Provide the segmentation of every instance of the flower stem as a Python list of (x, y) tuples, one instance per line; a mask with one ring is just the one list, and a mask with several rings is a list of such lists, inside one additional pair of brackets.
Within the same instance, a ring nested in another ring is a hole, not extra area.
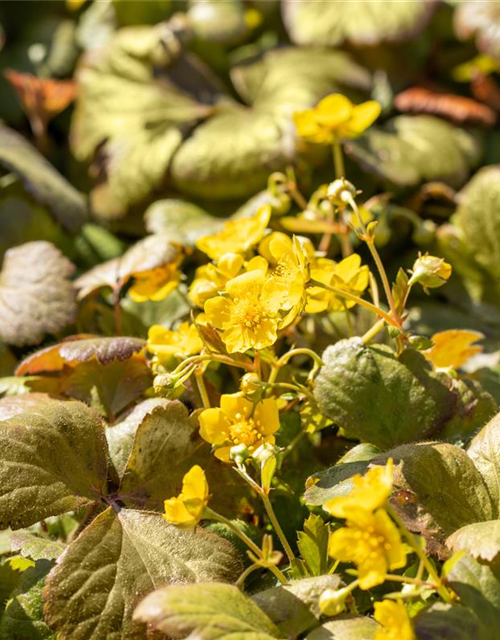
[(385, 321), (381, 319), (376, 322), (361, 338), (364, 344), (367, 344), (373, 338), (382, 330), (385, 325)]
[(243, 588), (244, 583), (247, 577), (252, 573), (262, 567), (256, 564), (252, 564), (240, 575), (235, 584), (238, 588)]
[(278, 521), (275, 514), (271, 503), (268, 496), (262, 492), (260, 495), (269, 518), (274, 529), (287, 555), (290, 562), (291, 563), (295, 561), (295, 556)]
[(345, 177), (345, 171), (343, 155), (342, 148), (339, 140), (337, 136), (336, 136), (333, 143), (333, 158), (335, 171), (335, 175), (337, 179)]
[(195, 377), (196, 383), (201, 399), (204, 409), (210, 408), (211, 406), (210, 400), (208, 394), (204, 379), (203, 373), (198, 367), (195, 371)]

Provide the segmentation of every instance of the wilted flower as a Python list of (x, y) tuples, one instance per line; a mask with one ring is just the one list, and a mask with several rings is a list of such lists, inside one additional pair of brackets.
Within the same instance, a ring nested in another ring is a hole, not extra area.
[(259, 210), (257, 214), (251, 217), (228, 221), (225, 225), (222, 231), (214, 235), (199, 238), (196, 242), (196, 247), (209, 256), (212, 260), (217, 260), (227, 253), (245, 253), (254, 246), (261, 240), (268, 225), (271, 215), (271, 210), (270, 206), (266, 205)]
[(251, 454), (261, 445), (265, 443), (275, 444), (274, 434), (280, 427), (278, 406), (274, 398), (265, 399), (255, 404), (246, 399), (242, 394), (222, 394), (219, 408), (210, 408), (203, 411), (199, 417), (201, 437), (212, 445), (216, 446), (215, 455), (225, 462), (231, 462), (230, 454), (231, 448), (237, 445), (245, 445)]
[(452, 271), (451, 265), (445, 262), (444, 259), (432, 256), (427, 253), (419, 258), (414, 262), (412, 275), (409, 281), (410, 286), (418, 282), (425, 288), (436, 288), (442, 286), (450, 278)]
[(148, 333), (147, 350), (158, 358), (160, 362), (164, 359), (173, 356), (184, 357), (200, 353), (203, 347), (203, 343), (198, 333), (196, 326), (188, 322), (184, 322), (179, 326), (177, 330), (170, 330), (161, 325), (157, 324), (150, 327)]
[(168, 522), (176, 525), (182, 528), (194, 528), (203, 517), (203, 513), (209, 501), (209, 489), (205, 474), (201, 466), (195, 465), (184, 475), (182, 487), (182, 491), (178, 496), (165, 500), (164, 505), (165, 512), (163, 516)]
[(380, 115), (381, 108), (377, 101), (368, 101), (356, 106), (346, 97), (340, 94), (331, 94), (320, 101), (318, 105), (314, 108), (295, 113), (293, 118), (299, 136), (309, 142), (320, 144), (332, 144), (336, 138), (355, 138), (362, 134)]
[(432, 337), (433, 346), (424, 352), (425, 357), (437, 368), (453, 368), (457, 369), (463, 365), (470, 357), (482, 351), (482, 346), (472, 344), (485, 337), (481, 332), (465, 330), (448, 330), (434, 334)]
[(415, 640), (415, 636), (410, 618), (404, 605), (401, 601), (387, 600), (374, 603), (374, 618), (380, 625), (375, 635), (375, 640)]

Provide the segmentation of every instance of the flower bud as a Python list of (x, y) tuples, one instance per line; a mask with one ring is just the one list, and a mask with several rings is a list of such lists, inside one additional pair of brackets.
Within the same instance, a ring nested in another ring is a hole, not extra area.
[(256, 373), (245, 373), (242, 378), (240, 385), (241, 391), (246, 394), (260, 390), (262, 387), (262, 382), (259, 377)]
[(410, 286), (418, 282), (425, 288), (434, 288), (442, 286), (450, 278), (452, 271), (452, 267), (441, 258), (426, 254), (418, 257), (413, 266), (413, 273), (409, 281)]
[(277, 455), (281, 452), (279, 448), (269, 443), (264, 443), (257, 448), (253, 453), (252, 458), (256, 464), (260, 467), (261, 477), (261, 486), (267, 494), (270, 489), (273, 476), (278, 465)]
[(350, 587), (345, 587), (339, 590), (327, 589), (321, 594), (319, 601), (320, 610), (323, 615), (335, 616), (345, 611), (346, 607), (345, 603), (352, 590)]
[(339, 178), (329, 184), (327, 190), (327, 196), (333, 204), (340, 206), (344, 206), (350, 202), (356, 195), (357, 191), (354, 185), (350, 182), (343, 178)]
[(239, 444), (231, 447), (229, 454), (230, 459), (236, 463), (237, 465), (241, 465), (249, 458), (250, 454), (249, 450), (245, 444)]

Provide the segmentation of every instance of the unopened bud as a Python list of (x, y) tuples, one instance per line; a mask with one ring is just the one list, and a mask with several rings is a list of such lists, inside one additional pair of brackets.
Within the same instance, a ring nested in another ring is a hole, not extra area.
[(349, 587), (345, 587), (339, 590), (327, 589), (325, 590), (320, 597), (319, 602), (320, 610), (323, 615), (335, 616), (345, 611), (346, 607), (346, 600), (351, 593), (352, 589)]
[(252, 458), (260, 469), (261, 475), (261, 487), (268, 493), (270, 489), (272, 480), (278, 464), (278, 459), (277, 457), (280, 451), (279, 448), (269, 443), (264, 443), (257, 448), (252, 455)]
[(241, 444), (231, 447), (229, 454), (230, 459), (238, 465), (242, 465), (249, 457), (250, 453), (246, 445)]
[(339, 178), (329, 184), (327, 190), (327, 196), (333, 204), (340, 206), (344, 206), (350, 202), (356, 195), (357, 191), (354, 185), (350, 182), (343, 178)]
[(409, 282), (410, 286), (418, 282), (425, 288), (436, 288), (442, 286), (450, 278), (452, 271), (452, 267), (441, 258), (426, 254), (417, 259), (413, 266), (413, 272)]

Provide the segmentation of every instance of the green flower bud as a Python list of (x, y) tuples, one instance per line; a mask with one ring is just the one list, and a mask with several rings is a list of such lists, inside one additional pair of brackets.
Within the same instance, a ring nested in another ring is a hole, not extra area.
[(346, 600), (351, 593), (352, 590), (349, 586), (338, 590), (326, 589), (320, 597), (319, 602), (320, 610), (323, 615), (332, 616), (338, 615), (346, 610)]
[(329, 184), (327, 190), (327, 196), (333, 204), (340, 206), (344, 206), (350, 202), (357, 194), (357, 190), (353, 184), (343, 178), (339, 178)]
[(425, 288), (436, 288), (442, 286), (450, 278), (452, 271), (452, 267), (441, 258), (426, 254), (418, 257), (413, 266), (413, 272), (408, 284), (411, 286), (417, 282), (421, 284)]
[(238, 465), (242, 465), (249, 457), (250, 453), (246, 445), (242, 444), (233, 446), (230, 450), (229, 457), (233, 461)]

